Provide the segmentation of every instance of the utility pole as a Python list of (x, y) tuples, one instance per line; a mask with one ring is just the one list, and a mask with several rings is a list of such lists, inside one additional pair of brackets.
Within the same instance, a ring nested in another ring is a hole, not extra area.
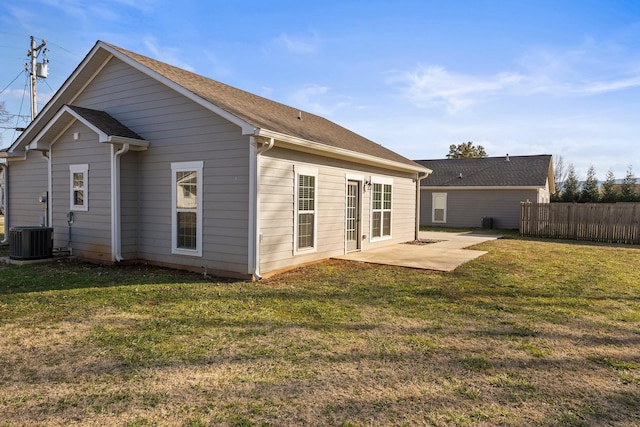
[[(32, 35), (30, 38), (31, 42), (31, 47), (27, 54), (30, 58), (30, 66), (31, 100), (31, 112), (32, 120), (36, 118), (37, 113), (36, 92), (36, 81), (37, 77), (41, 77), (45, 78), (47, 73), (46, 70), (46, 58), (43, 63), (38, 64), (36, 63), (38, 52), (46, 46), (46, 42), (44, 39), (37, 47), (35, 39)], [(41, 65), (41, 69), (37, 71), (37, 65)]]

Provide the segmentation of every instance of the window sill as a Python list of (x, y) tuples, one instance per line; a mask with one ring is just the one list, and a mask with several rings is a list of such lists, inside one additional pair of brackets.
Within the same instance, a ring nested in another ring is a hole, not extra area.
[(311, 247), (313, 248), (305, 248), (294, 251), (294, 256), (298, 255), (302, 255), (312, 253), (318, 252), (316, 247)]
[(379, 237), (371, 238), (370, 241), (373, 242), (384, 241), (393, 239), (392, 238), (392, 236), (383, 236)]
[(179, 255), (191, 256), (196, 257), (202, 257), (202, 253), (201, 250), (191, 250), (185, 249), (173, 248), (172, 250), (172, 254)]

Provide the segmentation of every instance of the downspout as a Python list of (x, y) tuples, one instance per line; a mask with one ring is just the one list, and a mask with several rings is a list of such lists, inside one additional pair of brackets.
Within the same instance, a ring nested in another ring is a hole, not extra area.
[[(120, 189), (120, 157), (128, 152), (130, 148), (130, 144), (124, 143), (120, 149), (113, 153), (111, 164), (111, 215), (112, 259), (115, 262), (119, 262), (124, 260), (121, 254), (121, 234)], [(112, 145), (112, 153), (115, 149), (115, 145)]]
[(8, 199), (9, 187), (9, 180), (8, 161), (4, 163), (0, 163), (0, 167), (2, 167), (4, 171), (4, 192), (3, 196), (4, 216), (4, 237), (0, 244), (3, 245), (9, 244), (9, 234), (8, 232), (10, 228), (9, 221)]
[(416, 183), (416, 220), (415, 241), (419, 240), (420, 222), (420, 203), (421, 185), (421, 181), (429, 176), (429, 173), (419, 172), (417, 176)]
[(52, 187), (51, 160), (49, 151), (40, 151), (40, 153), (45, 160), (47, 161), (48, 171), (47, 175), (48, 181), (47, 195), (46, 202), (46, 211), (45, 222), (44, 226), (49, 227), (52, 223), (52, 212), (50, 208), (51, 207), (50, 202), (51, 197), (52, 193)]
[[(275, 142), (274, 138), (269, 138), (260, 148), (255, 151), (255, 168), (254, 187), (255, 197), (252, 198), (255, 202), (253, 216), (254, 220), (253, 229), (255, 233), (253, 237), (253, 268), (254, 266), (253, 276), (254, 280), (260, 280), (263, 278), (260, 274), (260, 243), (261, 239), (260, 220), (260, 155), (273, 147)], [(251, 137), (251, 145), (257, 144), (254, 137)]]

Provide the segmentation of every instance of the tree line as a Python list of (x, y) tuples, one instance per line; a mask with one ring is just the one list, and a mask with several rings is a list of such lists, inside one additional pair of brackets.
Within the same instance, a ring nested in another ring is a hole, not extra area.
[(562, 156), (558, 156), (554, 162), (554, 178), (556, 191), (552, 196), (551, 201), (562, 202), (595, 203), (636, 202), (640, 201), (636, 180), (631, 166), (628, 167), (627, 172), (621, 184), (617, 184), (615, 175), (611, 169), (608, 170), (605, 180), (600, 187), (593, 164), (588, 168), (585, 181), (580, 182), (574, 167), (570, 162), (566, 167)]

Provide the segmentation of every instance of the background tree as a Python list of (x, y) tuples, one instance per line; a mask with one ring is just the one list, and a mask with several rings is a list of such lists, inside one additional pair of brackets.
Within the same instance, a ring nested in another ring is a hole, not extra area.
[(567, 169), (562, 156), (554, 156), (554, 166), (553, 164), (554, 171), (554, 175), (555, 193), (551, 195), (552, 201), (559, 201), (563, 190), (563, 186), (565, 181), (567, 177)]
[(636, 179), (633, 173), (631, 165), (627, 168), (627, 173), (620, 188), (620, 200), (626, 202), (632, 202), (638, 200), (638, 196), (636, 190)]
[(612, 170), (610, 168), (607, 173), (606, 178), (602, 186), (602, 192), (601, 201), (605, 203), (613, 203), (617, 201), (619, 196), (618, 191), (615, 185), (615, 176)]
[[(0, 101), (0, 125), (7, 123), (9, 120), (9, 118), (4, 101)], [(0, 134), (0, 142), (2, 142), (2, 134)]]
[(469, 142), (463, 143), (457, 145), (453, 144), (449, 148), (449, 152), (447, 156), (449, 158), (474, 158), (487, 157), (487, 154), (483, 146), (479, 145), (476, 148), (470, 140)]
[(594, 166), (590, 165), (588, 169), (586, 179), (583, 184), (580, 193), (579, 201), (587, 203), (597, 203), (600, 198), (598, 183)]
[(579, 187), (578, 179), (575, 170), (574, 165), (570, 163), (568, 167), (567, 177), (563, 183), (563, 190), (560, 199), (563, 202), (578, 202), (580, 194)]

